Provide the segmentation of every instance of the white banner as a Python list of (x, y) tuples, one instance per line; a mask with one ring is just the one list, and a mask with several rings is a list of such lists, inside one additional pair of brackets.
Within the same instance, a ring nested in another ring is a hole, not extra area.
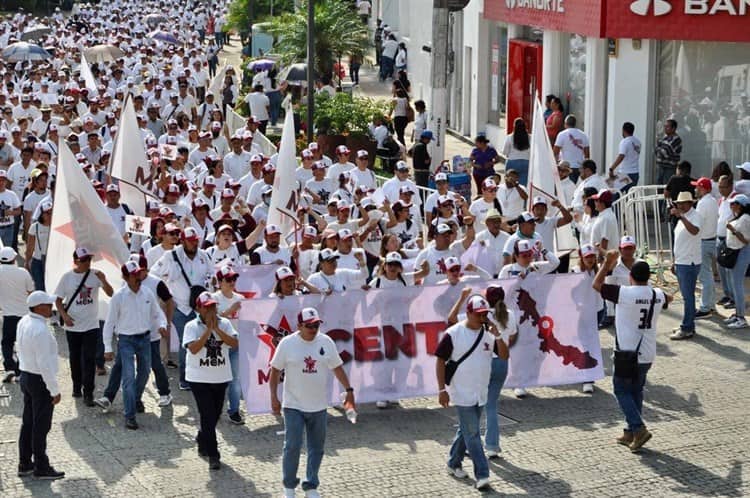
[[(297, 330), (297, 314), (302, 307), (316, 307), (324, 320), (320, 332), (328, 334), (337, 344), (359, 403), (437, 394), (434, 352), (446, 327), (446, 318), (464, 286), (445, 285), (362, 291), (356, 290), (329, 296), (317, 295), (245, 301), (240, 312), (240, 366), (244, 396), (249, 413), (265, 413), (271, 411), (268, 384), (270, 372), (269, 363), (280, 338)], [(506, 303), (520, 318), (519, 338), (511, 349), (510, 368), (505, 387), (528, 387), (572, 384), (598, 380), (604, 377), (595, 311), (590, 305), (594, 296), (590, 277), (580, 274), (536, 276), (532, 274), (522, 280), (510, 279), (495, 281), (506, 290)], [(341, 387), (330, 377), (329, 402), (338, 403)]]
[[(278, 151), (276, 146), (262, 133), (257, 129), (253, 134), (253, 144), (257, 146), (261, 153), (268, 157), (275, 155)], [(228, 109), (227, 112), (226, 124), (229, 130), (230, 135), (234, 134), (237, 130), (245, 128), (247, 123), (247, 118), (242, 116), (232, 109)], [(292, 128), (292, 135), (294, 135), (293, 126)]]
[(282, 265), (270, 264), (265, 265), (244, 265), (235, 270), (240, 274), (235, 288), (236, 292), (240, 293), (247, 299), (259, 299), (268, 297), (273, 291), (276, 284), (275, 271)]
[(297, 166), (295, 137), (293, 116), (291, 111), (286, 113), (281, 142), (281, 147), (276, 166), (277, 171), (274, 178), (273, 189), (268, 214), (268, 224), (278, 225), (284, 237), (294, 232), (298, 223), (294, 218), (282, 213), (281, 208), (285, 212), (296, 216), (298, 202), (297, 197), (297, 191), (296, 170)]
[(128, 98), (123, 109), (119, 123), (110, 165), (110, 176), (127, 182), (145, 194), (152, 195), (155, 190), (154, 185), (158, 178), (155, 177), (156, 173), (146, 155), (143, 139), (138, 125), (135, 111), (132, 103), (132, 99)]

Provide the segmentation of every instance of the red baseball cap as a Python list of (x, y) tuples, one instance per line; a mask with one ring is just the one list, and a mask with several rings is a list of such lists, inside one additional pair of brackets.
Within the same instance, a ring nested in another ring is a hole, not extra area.
[(691, 182), (691, 185), (698, 187), (706, 191), (711, 191), (713, 187), (712, 188), (712, 183), (710, 179), (706, 177), (702, 177), (694, 181)]

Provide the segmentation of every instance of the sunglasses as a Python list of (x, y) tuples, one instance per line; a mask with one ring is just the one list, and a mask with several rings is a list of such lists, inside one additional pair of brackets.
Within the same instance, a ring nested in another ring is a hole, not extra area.
[(459, 273), (461, 269), (459, 268), (461, 267), (456, 267), (449, 269), (448, 272), (453, 273)]
[(319, 329), (320, 325), (319, 323), (313, 323), (309, 324), (306, 324), (302, 325), (306, 328), (311, 329)]
[(179, 231), (169, 231), (171, 232), (166, 232), (168, 236), (169, 235), (174, 236), (178, 236), (182, 233)]

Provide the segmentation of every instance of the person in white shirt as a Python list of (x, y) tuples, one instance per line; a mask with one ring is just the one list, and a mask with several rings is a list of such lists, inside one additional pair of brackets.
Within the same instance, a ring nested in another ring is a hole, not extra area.
[(605, 261), (595, 277), (592, 286), (604, 299), (616, 303), (616, 345), (617, 351), (637, 352), (637, 359), (632, 372), (619, 372), (617, 366), (613, 375), (614, 393), (625, 416), (627, 427), (616, 440), (618, 444), (628, 446), (632, 452), (637, 452), (651, 437), (651, 433), (646, 429), (641, 416), (644, 386), (647, 374), (656, 356), (656, 336), (658, 316), (672, 300), (672, 296), (659, 289), (654, 289), (649, 285), (650, 267), (645, 261), (636, 261), (630, 271), (630, 285), (605, 284), (604, 279), (617, 263), (618, 253), (615, 249), (607, 253)]
[(268, 122), (270, 118), (269, 112), (270, 110), (270, 101), (268, 97), (264, 92), (263, 84), (258, 84), (253, 87), (253, 91), (247, 94), (244, 101), (249, 105), (250, 114), (256, 118), (259, 122), (258, 129), (265, 135)]
[(730, 269), (733, 294), (733, 299), (736, 304), (736, 309), (732, 317), (724, 322), (726, 327), (730, 329), (743, 329), (749, 327), (745, 317), (745, 292), (744, 287), (745, 277), (750, 261), (750, 197), (743, 194), (738, 194), (731, 201), (732, 218), (726, 224), (727, 231), (726, 248), (737, 251), (734, 267)]
[(469, 212), (473, 215), (478, 224), (483, 224), (488, 212), (492, 209), (497, 209), (501, 207), (500, 203), (497, 199), (497, 186), (494, 180), (490, 178), (486, 178), (483, 182), (481, 196), (472, 202), (469, 208)]
[(701, 266), (698, 278), (701, 284), (701, 304), (694, 318), (699, 319), (710, 317), (713, 313), (716, 301), (713, 269), (716, 258), (716, 245), (717, 227), (719, 215), (719, 208), (717, 200), (712, 196), (713, 184), (709, 178), (703, 177), (691, 183), (695, 188), (698, 200), (695, 210), (701, 215), (703, 222), (700, 232), (701, 244)]
[(356, 154), (356, 168), (349, 170), (351, 181), (354, 187), (358, 187), (363, 186), (369, 190), (373, 190), (377, 188), (377, 184), (375, 174), (369, 167), (369, 153), (365, 150), (358, 150)]
[(29, 313), (18, 322), (17, 348), (20, 372), (20, 385), (23, 396), (23, 414), (19, 440), (19, 454), (18, 477), (33, 475), (38, 478), (52, 480), (63, 478), (66, 473), (57, 471), (50, 465), (46, 450), (46, 438), (51, 427), (54, 408), (62, 399), (57, 379), (58, 369), (58, 348), (56, 340), (48, 325), (48, 320), (51, 316), (56, 297), (41, 291), (34, 291), (27, 297), (26, 303)]
[(572, 169), (571, 180), (577, 182), (579, 174), (579, 169), (584, 161), (590, 157), (589, 140), (585, 133), (576, 128), (577, 120), (573, 114), (566, 116), (564, 123), (565, 129), (558, 134), (553, 145), (553, 152), (555, 157), (568, 162)]
[(307, 280), (309, 284), (318, 289), (324, 294), (341, 293), (349, 289), (355, 289), (360, 288), (367, 277), (367, 266), (363, 252), (356, 253), (355, 256), (359, 264), (359, 270), (351, 269), (338, 268), (338, 262), (339, 256), (338, 252), (326, 247), (318, 253), (319, 270), (311, 275)]
[(22, 213), (22, 205), (17, 194), (11, 190), (6, 188), (8, 182), (6, 170), (0, 169), (0, 240), (4, 246), (10, 247), (15, 245), (14, 233), (17, 219)]
[(623, 138), (620, 143), (618, 149), (618, 154), (609, 169), (610, 177), (615, 178), (617, 174), (626, 175), (630, 178), (630, 183), (621, 190), (623, 194), (627, 192), (632, 187), (637, 185), (639, 180), (639, 161), (641, 150), (641, 142), (638, 138), (634, 136), (635, 126), (629, 122), (624, 122), (622, 129), (622, 134)]
[(224, 156), (223, 161), (225, 171), (233, 180), (237, 181), (249, 173), (250, 169), (252, 154), (242, 149), (242, 137), (235, 133), (230, 140), (231, 151)]
[(542, 248), (540, 252), (543, 259), (539, 261), (534, 261), (536, 251), (533, 243), (529, 240), (518, 240), (513, 250), (515, 262), (507, 264), (502, 268), (498, 276), (499, 279), (515, 277), (524, 278), (531, 272), (536, 272), (540, 274), (547, 274), (553, 272), (559, 264), (559, 260), (553, 251)]
[[(280, 415), (283, 407), (285, 430), (282, 463), (282, 474), (285, 497), (292, 497), (299, 482), (297, 471), (303, 438), (306, 433), (308, 458), (306, 478), (302, 483), (302, 487), (310, 497), (317, 494), (319, 483), (318, 474), (324, 453), (328, 399), (328, 370), (332, 372), (347, 393), (343, 403), (347, 409), (355, 410), (354, 391), (342, 366), (342, 361), (335, 344), (329, 336), (319, 331), (322, 322), (316, 308), (303, 308), (298, 315), (298, 330), (280, 341), (272, 359), (269, 383), (272, 413)], [(284, 371), (283, 402), (278, 399), (278, 389), (282, 370)]]
[(20, 320), (28, 311), (26, 300), (29, 294), (35, 290), (33, 281), (28, 271), (16, 265), (17, 254), (9, 245), (0, 249), (0, 295), (0, 309), (3, 317), (2, 332), (2, 345), (3, 367), (5, 371), (4, 383), (12, 382), (14, 378), (20, 375), (18, 363), (14, 357), (14, 346), (17, 335), (17, 326)]
[(570, 178), (571, 169), (569, 165), (566, 161), (562, 161), (557, 166), (560, 177), (561, 193), (559, 193), (560, 202), (565, 206), (569, 208), (571, 207), (576, 187), (575, 183)]
[(74, 250), (73, 259), (74, 269), (63, 275), (55, 290), (57, 310), (62, 318), (68, 344), (71, 376), (73, 383), (73, 397), (83, 397), (86, 406), (94, 406), (93, 395), (95, 386), (94, 377), (97, 361), (97, 347), (102, 333), (99, 322), (99, 289), (103, 290), (107, 296), (112, 296), (113, 290), (102, 271), (90, 268), (93, 256), (85, 247), (79, 247)]
[(528, 194), (525, 188), (519, 183), (519, 174), (514, 170), (510, 169), (506, 171), (504, 182), (498, 186), (497, 197), (502, 208), (503, 217), (513, 219), (520, 215), (525, 209), (526, 203), (528, 199)]
[(197, 439), (199, 455), (208, 457), (210, 470), (218, 470), (221, 466), (216, 437), (216, 425), (221, 415), (227, 386), (232, 380), (232, 370), (229, 359), (230, 349), (238, 347), (238, 334), (228, 319), (217, 315), (217, 302), (209, 292), (203, 292), (195, 299), (195, 309), (198, 316), (186, 325), (182, 344), (188, 351), (186, 371), (186, 380), (190, 383), (200, 416), (200, 429)]
[(260, 264), (274, 264), (291, 265), (292, 255), (288, 247), (281, 245), (281, 230), (279, 226), (274, 224), (268, 224), (264, 230), (264, 241), (262, 245), (254, 250), (250, 256), (250, 262), (255, 265)]
[[(578, 213), (583, 213), (583, 194), (585, 189), (590, 187), (596, 189), (597, 192), (608, 188), (606, 182), (601, 176), (597, 174), (597, 165), (593, 160), (587, 159), (582, 164), (580, 168), (580, 177), (581, 181), (576, 186), (571, 203), (571, 208)], [(572, 172), (570, 176), (573, 181), (572, 177)]]
[[(719, 178), (717, 187), (721, 196), (719, 203), (717, 227), (717, 252), (719, 246), (726, 241), (727, 231), (727, 223), (733, 216), (730, 204), (732, 198), (737, 195), (733, 190), (733, 179), (731, 175), (723, 175)], [(731, 270), (717, 264), (721, 281), (724, 296), (716, 303), (725, 307), (730, 306), (734, 307), (733, 294), (731, 278)]]
[[(468, 475), (462, 468), (462, 462), (467, 452), (472, 460), (477, 489), (485, 489), (489, 484), (489, 470), (487, 458), (483, 450), (480, 432), (480, 423), (482, 412), (487, 402), (492, 366), (493, 354), (500, 353), (502, 338), (496, 327), (488, 327), (488, 314), (491, 310), (490, 305), (482, 295), (474, 295), (468, 298), (466, 306), (466, 319), (448, 328), (436, 349), (436, 374), (439, 393), (438, 400), (441, 406), (447, 408), (452, 400), (457, 409), (458, 421), (459, 426), (449, 453), (448, 470), (455, 477), (464, 478)], [(464, 356), (468, 356), (447, 376), (447, 362), (456, 362)], [(504, 355), (507, 359), (507, 347)]]
[(340, 174), (354, 169), (355, 165), (349, 162), (349, 156), (351, 151), (344, 145), (339, 145), (336, 149), (337, 162), (333, 164), (328, 168), (327, 177), (336, 183), (338, 183)]
[(121, 268), (122, 277), (126, 284), (115, 292), (109, 304), (108, 312), (104, 327), (104, 339), (105, 359), (111, 362), (114, 358), (112, 343), (113, 335), (116, 329), (118, 337), (117, 353), (120, 358), (122, 368), (121, 373), (125, 423), (126, 428), (133, 430), (139, 429), (136, 419), (137, 403), (141, 398), (151, 370), (151, 332), (154, 328), (162, 335), (166, 335), (167, 327), (166, 317), (159, 306), (157, 298), (150, 289), (142, 285), (142, 269), (136, 261), (128, 260)]
[(674, 203), (676, 207), (670, 208), (670, 214), (678, 219), (674, 231), (674, 245), (673, 250), (674, 270), (677, 277), (680, 290), (684, 300), (682, 321), (679, 328), (676, 328), (670, 336), (671, 340), (679, 340), (691, 338), (695, 332), (695, 296), (696, 284), (702, 261), (701, 250), (700, 229), (704, 222), (702, 216), (693, 207), (693, 196), (689, 191), (680, 192)]
[(602, 257), (609, 249), (613, 249), (620, 238), (617, 219), (611, 207), (614, 200), (614, 196), (610, 190), (602, 190), (591, 198), (595, 200), (595, 205), (598, 215), (595, 219), (593, 227), (590, 241), (581, 241), (584, 243), (589, 243), (597, 247)]

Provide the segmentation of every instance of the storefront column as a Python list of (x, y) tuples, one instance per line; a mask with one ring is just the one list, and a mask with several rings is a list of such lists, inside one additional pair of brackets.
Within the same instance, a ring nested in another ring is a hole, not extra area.
[(602, 164), (605, 157), (606, 139), (607, 89), (608, 55), (608, 40), (589, 37), (586, 41), (586, 67), (585, 100), (585, 133), (589, 136), (590, 144), (591, 158), (596, 162), (600, 173), (604, 172), (607, 168)]
[(568, 61), (568, 55), (562, 48), (568, 49), (568, 41), (567, 34), (561, 32), (555, 31), (544, 30), (543, 37), (543, 57), (541, 95), (542, 104), (546, 95), (551, 94), (560, 95), (561, 89), (562, 67), (563, 61)]

